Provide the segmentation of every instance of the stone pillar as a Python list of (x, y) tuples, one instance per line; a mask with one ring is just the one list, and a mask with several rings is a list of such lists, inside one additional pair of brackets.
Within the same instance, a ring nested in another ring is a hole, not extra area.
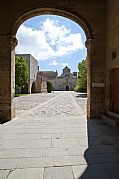
[(92, 46), (93, 40), (92, 39), (88, 39), (85, 43), (85, 45), (87, 49), (87, 117), (90, 118), (91, 116), (91, 80), (92, 82), (91, 73), (91, 62), (92, 52), (93, 48), (92, 50), (93, 44)]
[(0, 123), (3, 123), (10, 120), (15, 117), (15, 107), (13, 103), (13, 99), (15, 90), (15, 47), (17, 44), (17, 40), (15, 37), (7, 35), (0, 35)]
[(105, 63), (101, 61), (97, 61), (100, 57), (97, 58), (97, 54), (96, 53), (98, 49), (97, 50), (96, 43), (99, 43), (95, 41), (96, 40), (88, 39), (85, 44), (87, 49), (87, 61), (88, 65), (87, 80), (87, 98), (88, 96), (87, 103), (87, 117), (90, 118), (99, 117), (105, 110), (105, 72), (103, 67), (103, 69), (101, 68), (99, 63)]

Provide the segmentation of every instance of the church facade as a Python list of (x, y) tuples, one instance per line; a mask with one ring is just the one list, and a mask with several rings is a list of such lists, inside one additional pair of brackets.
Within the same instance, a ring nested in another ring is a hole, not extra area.
[(72, 90), (70, 91), (74, 90), (75, 85), (76, 87), (77, 79), (77, 72), (75, 72), (71, 73), (71, 71), (67, 66), (63, 69), (63, 73), (61, 75), (56, 78), (52, 80), (48, 80), (52, 83), (53, 89), (53, 90), (62, 91), (68, 91)]
[(40, 86), (41, 92), (47, 91), (44, 89), (47, 88), (47, 82), (51, 82), (52, 84), (53, 90), (56, 91), (65, 91), (74, 90), (75, 85), (76, 87), (77, 79), (78, 79), (77, 76), (77, 72), (75, 72), (71, 73), (71, 70), (66, 66), (63, 70), (63, 72), (59, 77), (57, 71), (56, 72), (50, 71), (42, 71), (38, 72), (37, 77), (36, 84), (37, 88), (38, 88), (37, 84), (39, 83), (41, 87)]

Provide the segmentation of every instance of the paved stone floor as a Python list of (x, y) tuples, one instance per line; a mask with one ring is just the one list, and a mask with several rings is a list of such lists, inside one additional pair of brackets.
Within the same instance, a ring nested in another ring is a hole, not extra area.
[(119, 130), (106, 124), (101, 119), (87, 120), (85, 116), (86, 112), (86, 95), (84, 95), (72, 92), (57, 92), (49, 94), (35, 94), (13, 99), (17, 105), (17, 117), (13, 120), (0, 126), (0, 179), (119, 179)]

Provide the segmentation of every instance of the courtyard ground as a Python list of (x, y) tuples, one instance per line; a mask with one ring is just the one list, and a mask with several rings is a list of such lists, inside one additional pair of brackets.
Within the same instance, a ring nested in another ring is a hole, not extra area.
[(50, 94), (36, 94), (14, 98), (14, 102), (16, 103), (16, 118), (13, 120), (0, 126), (0, 179), (119, 179), (119, 130), (108, 125), (99, 119), (87, 120), (86, 117), (86, 94), (81, 94), (73, 92), (53, 92)]

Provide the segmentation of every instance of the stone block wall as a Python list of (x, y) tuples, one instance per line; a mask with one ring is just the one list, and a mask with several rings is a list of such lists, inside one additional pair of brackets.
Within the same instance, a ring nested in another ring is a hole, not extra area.
[(28, 93), (31, 93), (31, 90), (33, 82), (35, 81), (37, 77), (38, 67), (38, 61), (30, 54), (17, 54), (17, 56), (22, 57), (24, 57), (26, 59), (28, 67)]
[(52, 83), (53, 89), (57, 91), (66, 91), (66, 86), (69, 86), (69, 90), (73, 91), (75, 86), (76, 86), (76, 83), (77, 79), (73, 78), (72, 79), (68, 79), (68, 82), (66, 78), (57, 78), (53, 80), (47, 80)]
[[(111, 95), (110, 82), (110, 78), (111, 70), (117, 68), (119, 68), (119, 1), (117, 0), (108, 0), (107, 3), (107, 12), (106, 29), (106, 111), (108, 112), (110, 109), (110, 99)], [(119, 104), (119, 101), (114, 101)]]
[[(33, 82), (36, 81), (38, 70), (38, 62), (31, 54), (30, 56), (30, 90), (31, 90)], [(31, 91), (30, 92), (31, 94)]]

